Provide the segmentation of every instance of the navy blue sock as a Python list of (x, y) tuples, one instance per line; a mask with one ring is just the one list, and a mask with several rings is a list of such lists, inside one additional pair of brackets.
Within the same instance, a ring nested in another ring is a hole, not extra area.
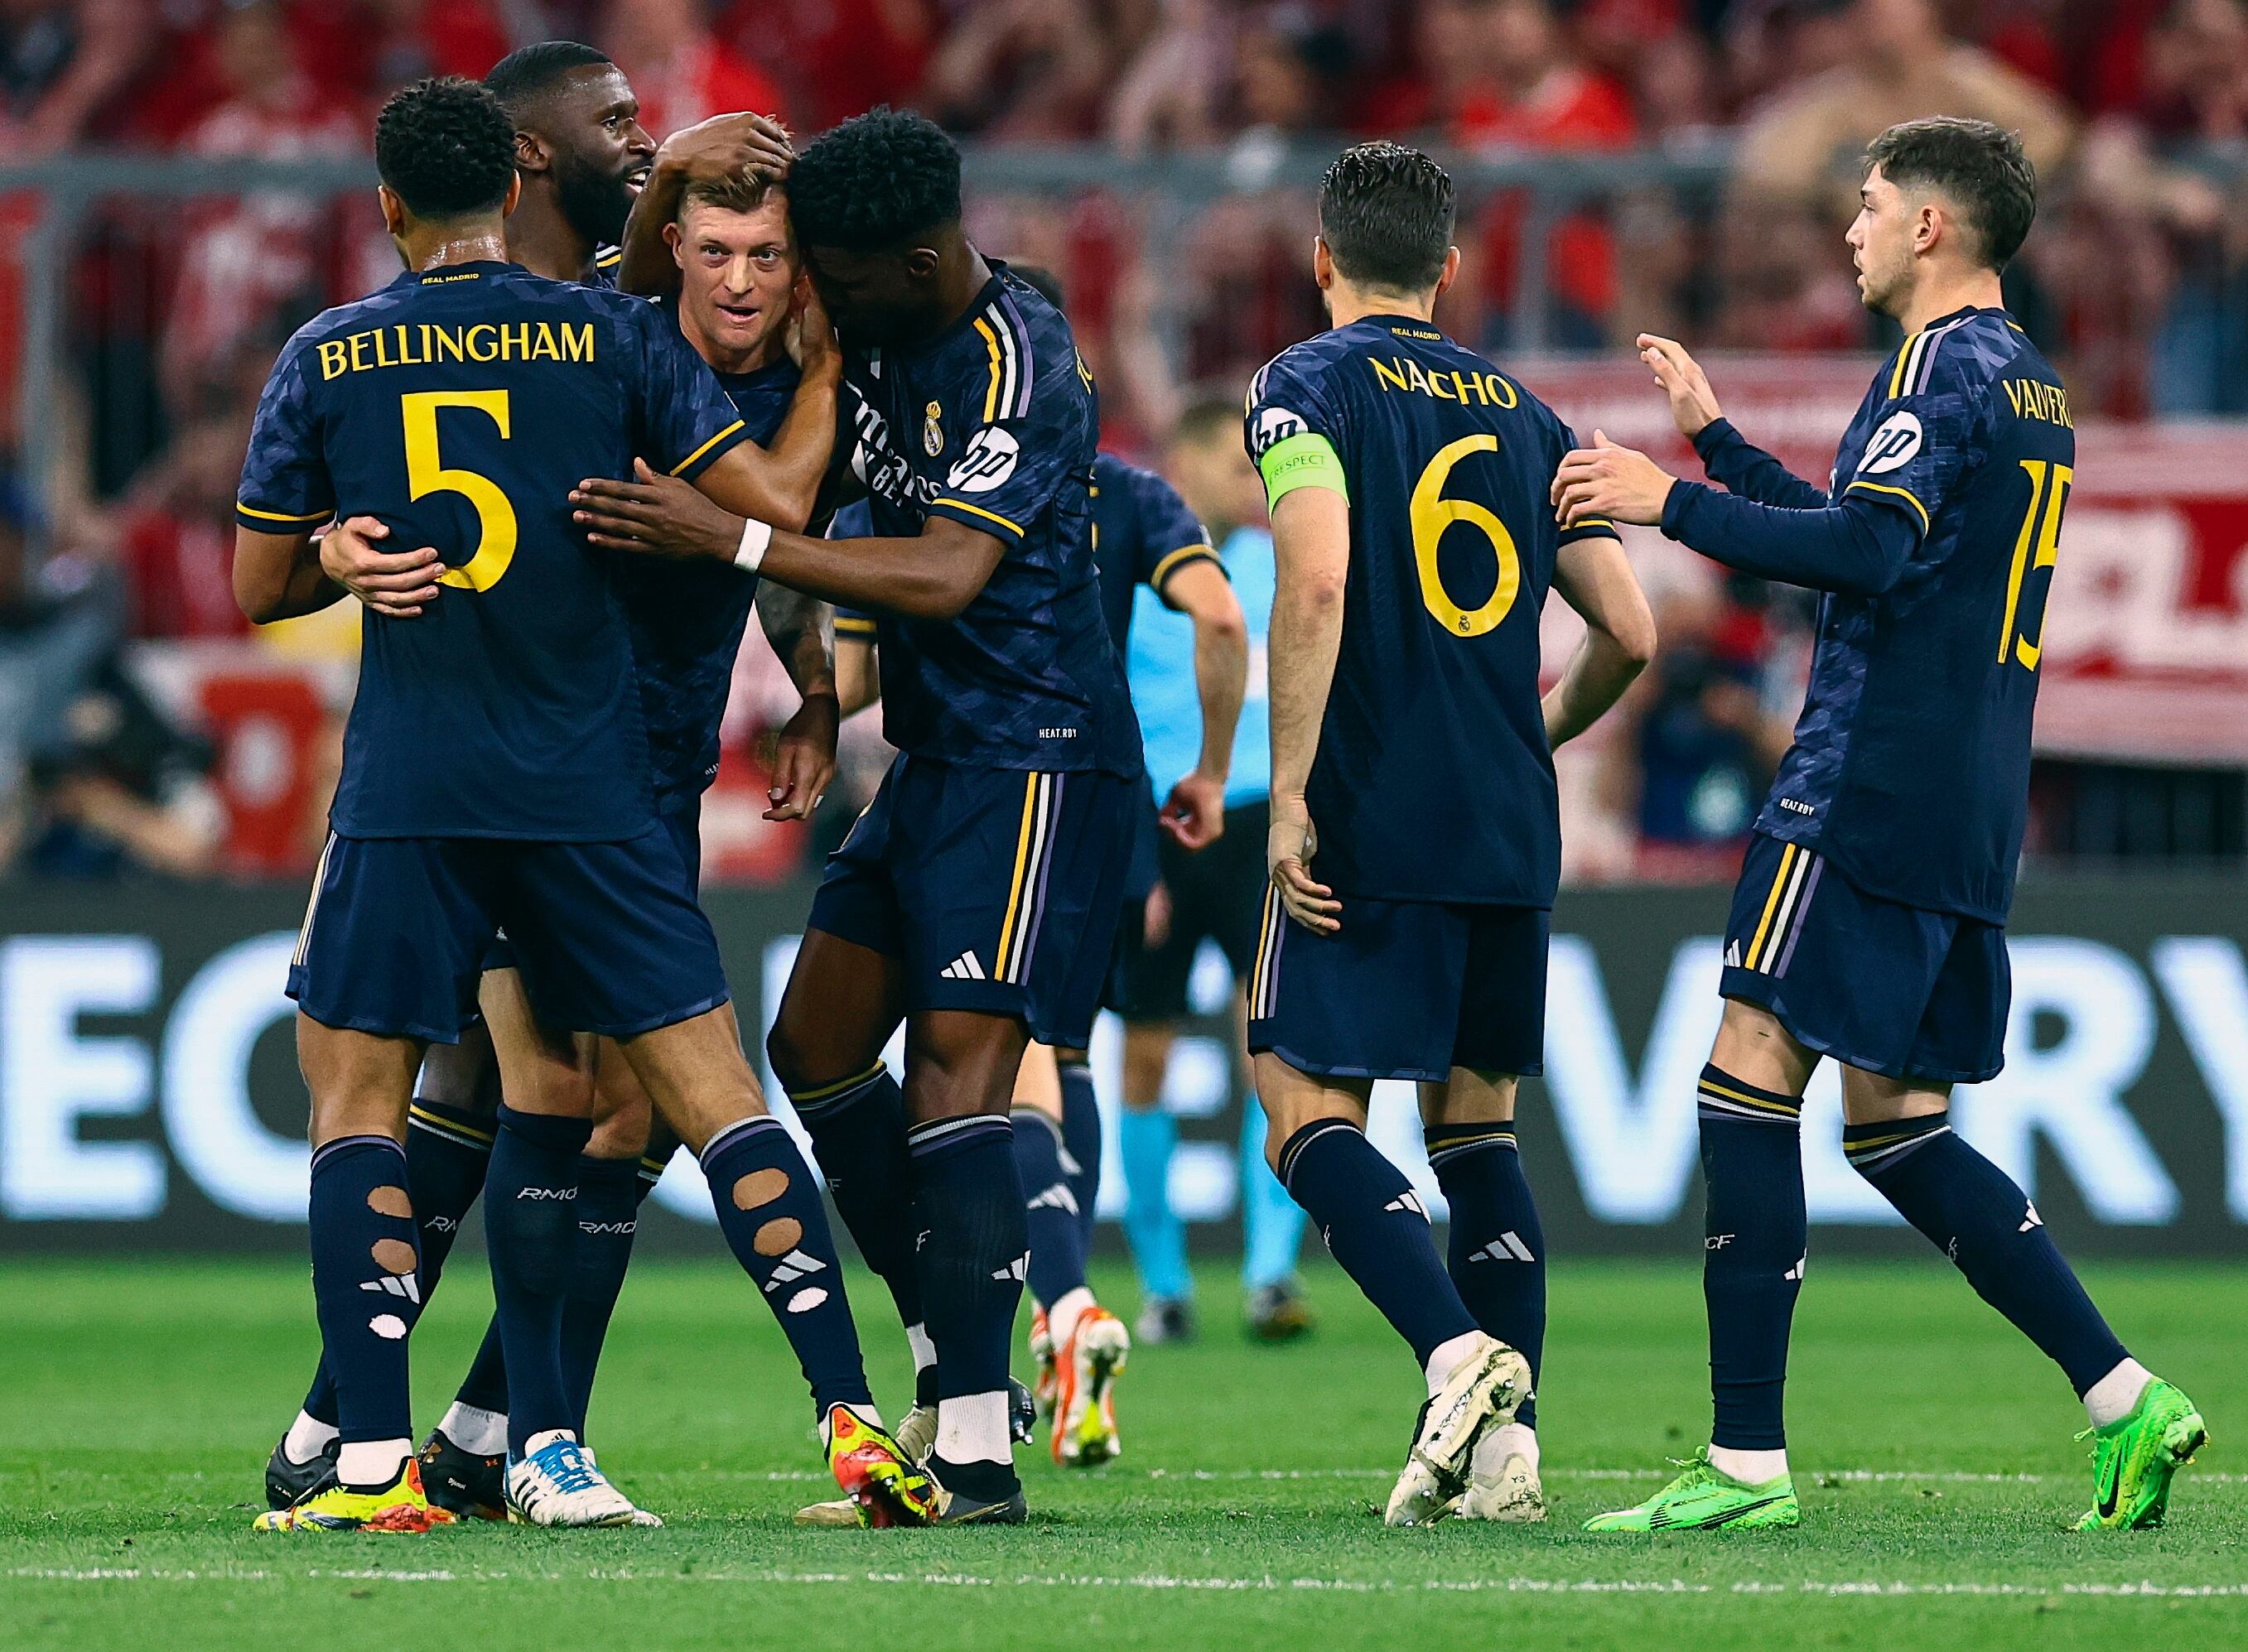
[[(1480, 1328), (1518, 1350), (1529, 1363), (1534, 1385), (1540, 1371), (1546, 1318), (1546, 1256), (1538, 1212), (1520, 1161), (1513, 1122), (1429, 1126), (1425, 1136), (1430, 1163), (1449, 1205), (1448, 1272)], [(1524, 1402), (1515, 1420), (1535, 1427), (1535, 1399)]]
[[(870, 1270), (885, 1282), (904, 1327), (919, 1328), (925, 1321), (916, 1256), (920, 1232), (914, 1208), (914, 1178), (906, 1143), (906, 1124), (901, 1091), (885, 1065), (880, 1062), (848, 1080), (791, 1093), (790, 1101), (809, 1136), (839, 1214)], [(916, 1403), (935, 1403), (935, 1364), (917, 1362)]]
[(326, 1362), (336, 1377), (338, 1424), (345, 1444), (411, 1437), (408, 1338), (420, 1310), (417, 1232), (406, 1183), (406, 1156), (400, 1144), (385, 1136), (351, 1136), (328, 1142), (312, 1156), (309, 1215), (313, 1290)]
[(503, 1105), (487, 1179), (485, 1229), (494, 1283), (495, 1316), (505, 1362), (510, 1454), (520, 1457), (531, 1437), (553, 1429), (576, 1429), (577, 1417), (561, 1372), (561, 1322), (577, 1246), (577, 1207), (580, 1157), (592, 1132), (591, 1120), (521, 1112)]
[(639, 1158), (607, 1159), (586, 1156), (579, 1161), (577, 1234), (569, 1287), (561, 1321), (560, 1345), (565, 1388), (571, 1399), (579, 1438), (585, 1440), (588, 1405), (607, 1328), (629, 1265), (643, 1185)]
[(936, 1349), (936, 1397), (945, 1399), (1004, 1390), (1008, 1381), (1010, 1345), (1027, 1266), (1029, 1241), (1022, 1185), (1016, 1164), (1011, 1122), (1004, 1116), (984, 1115), (936, 1121), (913, 1129), (908, 1140), (922, 1223), (928, 1232), (918, 1258), (927, 1327)]
[(1699, 1141), (1706, 1191), (1703, 1287), (1708, 1322), (1714, 1418), (1711, 1444), (1738, 1450), (1784, 1449), (1784, 1393), (1790, 1331), (1806, 1261), (1807, 1224), (1800, 1151), (1800, 1098), (1757, 1088), (1706, 1064), (1697, 1087)]
[[(420, 1265), (417, 1279), (422, 1300), (426, 1304), (434, 1291), (463, 1219), (483, 1187), (494, 1125), (490, 1114), (418, 1099), (413, 1104), (406, 1144), (407, 1186), (419, 1226)], [(307, 1415), (332, 1425), (336, 1421), (334, 1382), (323, 1359), (303, 1407)]]
[(1298, 1129), (1283, 1146), (1278, 1167), (1281, 1181), (1320, 1232), (1333, 1256), (1410, 1346), (1422, 1366), (1439, 1345), (1478, 1328), (1436, 1253), (1426, 1211), (1403, 1173), (1374, 1148), (1358, 1127), (1337, 1119), (1321, 1119)]
[(1079, 1206), (1085, 1255), (1090, 1256), (1093, 1239), (1102, 1156), (1101, 1123), (1092, 1072), (1086, 1061), (1077, 1059), (1060, 1062), (1058, 1066), (1061, 1098), (1061, 1137), (1066, 1155), (1064, 1169)]
[(834, 1403), (867, 1404), (871, 1399), (856, 1332), (819, 1188), (794, 1140), (779, 1121), (768, 1116), (746, 1119), (727, 1128), (707, 1142), (700, 1157), (722, 1227), (734, 1255), (756, 1282), (792, 1346), (820, 1416)]
[(1036, 1301), (1048, 1306), (1086, 1284), (1086, 1258), (1080, 1207), (1064, 1163), (1066, 1153), (1059, 1129), (1046, 1115), (1034, 1109), (1018, 1109), (1012, 1115), (1013, 1147), (1018, 1176), (1025, 1195), (1025, 1223), (1030, 1254), (1027, 1284)]
[(1948, 1110), (1914, 1119), (1845, 1126), (1844, 1147), (1850, 1162), (1909, 1222), (1950, 1256), (1978, 1294), (2063, 1369), (2079, 1396), (2128, 1356), (2053, 1241), (2034, 1206), (2014, 1181), (1950, 1130)]

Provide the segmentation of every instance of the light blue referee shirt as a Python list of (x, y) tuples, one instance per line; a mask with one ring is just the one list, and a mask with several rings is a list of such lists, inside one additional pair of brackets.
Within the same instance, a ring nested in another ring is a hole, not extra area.
[[(1202, 751), (1202, 718), (1194, 667), (1194, 634), (1191, 617), (1168, 608), (1153, 591), (1142, 587), (1136, 593), (1127, 651), (1127, 675), (1144, 741), (1148, 772), (1158, 799), (1196, 767)], [(1269, 793), (1270, 768), (1267, 632), (1277, 583), (1271, 536), (1266, 528), (1237, 528), (1217, 549), (1247, 621), (1250, 656), (1244, 701), (1236, 733), (1224, 805), (1229, 809), (1264, 801)]]

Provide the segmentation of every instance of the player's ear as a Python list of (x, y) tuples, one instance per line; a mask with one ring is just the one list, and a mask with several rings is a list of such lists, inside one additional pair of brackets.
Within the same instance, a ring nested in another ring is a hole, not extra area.
[(522, 186), (522, 177), (519, 171), (511, 176), (507, 194), (502, 206), (502, 217), (511, 215), (516, 210), (520, 201)]
[(519, 130), (515, 134), (516, 163), (519, 173), (543, 172), (551, 169), (552, 157), (542, 140), (530, 132)]
[(924, 246), (916, 246), (908, 250), (904, 256), (904, 264), (908, 274), (916, 280), (928, 280), (933, 278), (938, 270), (941, 260), (936, 249)]
[(402, 237), (406, 231), (406, 210), (401, 198), (387, 184), (379, 184), (377, 192), (379, 203), (387, 233), (394, 238)]
[(1332, 288), (1334, 279), (1334, 270), (1331, 253), (1322, 236), (1315, 236), (1312, 256), (1312, 270), (1315, 283), (1323, 292)]
[(683, 233), (676, 221), (665, 224), (662, 233), (666, 245), (670, 249), (678, 266), (684, 270), (686, 263)]
[(1457, 278), (1461, 263), (1461, 256), (1457, 245), (1448, 248), (1443, 265), (1432, 296), (1432, 301), (1441, 297)]

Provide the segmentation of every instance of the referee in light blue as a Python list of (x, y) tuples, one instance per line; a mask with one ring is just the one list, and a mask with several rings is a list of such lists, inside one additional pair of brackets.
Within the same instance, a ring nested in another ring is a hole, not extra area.
[[(1165, 836), (1159, 844), (1161, 882), (1141, 933), (1126, 938), (1124, 1099), (1120, 1145), (1129, 1201), (1125, 1222), (1146, 1298), (1137, 1331), (1142, 1341), (1171, 1341), (1191, 1333), (1193, 1315), (1183, 1225), (1169, 1201), (1169, 1171), (1177, 1130), (1161, 1098), (1172, 1043), (1189, 1011), (1189, 982), (1202, 943), (1213, 940), (1225, 955), (1238, 990), (1253, 965), (1265, 878), (1270, 757), (1264, 643), (1274, 591), (1274, 557), (1260, 482), (1240, 446), (1238, 403), (1225, 397), (1196, 402), (1179, 419), (1164, 469), (1186, 504), (1206, 526), (1237, 594), (1250, 631), (1250, 671), (1224, 795), (1224, 833), (1210, 847), (1190, 854)], [(1148, 772), (1158, 797), (1199, 763), (1202, 727), (1191, 624), (1144, 589), (1137, 594), (1127, 651), (1127, 673), (1144, 739)], [(1251, 1100), (1245, 1104), (1239, 1164), (1245, 1238), (1244, 1279), (1248, 1329), (1264, 1340), (1284, 1341), (1304, 1333), (1312, 1323), (1294, 1272), (1306, 1218), (1265, 1164), (1264, 1111)]]

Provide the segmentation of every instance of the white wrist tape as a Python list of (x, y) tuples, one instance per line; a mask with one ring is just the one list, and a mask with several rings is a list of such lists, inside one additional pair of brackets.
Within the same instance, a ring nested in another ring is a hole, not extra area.
[(733, 561), (737, 567), (752, 574), (757, 571), (772, 539), (774, 529), (771, 524), (754, 519), (748, 519), (745, 523), (738, 549)]

